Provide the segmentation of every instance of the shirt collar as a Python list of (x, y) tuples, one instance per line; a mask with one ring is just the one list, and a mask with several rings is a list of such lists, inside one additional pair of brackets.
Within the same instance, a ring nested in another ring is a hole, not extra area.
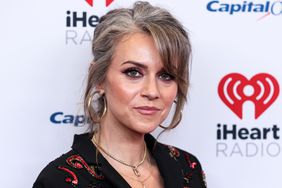
[[(157, 142), (155, 138), (149, 134), (145, 134), (145, 140), (148, 150), (151, 154), (155, 160), (157, 164), (162, 177), (164, 182), (165, 188), (182, 187), (181, 176), (182, 178), (181, 168), (177, 162), (174, 158), (170, 156), (168, 146), (162, 144)], [(86, 133), (84, 134), (74, 136), (74, 141), (72, 147), (72, 149), (80, 155), (89, 165), (97, 163), (101, 164), (101, 169), (103, 173), (109, 181), (117, 187), (124, 188), (130, 188), (129, 184), (125, 181), (122, 177), (108, 162), (99, 152), (97, 156), (96, 146), (92, 143), (91, 139), (94, 134)]]

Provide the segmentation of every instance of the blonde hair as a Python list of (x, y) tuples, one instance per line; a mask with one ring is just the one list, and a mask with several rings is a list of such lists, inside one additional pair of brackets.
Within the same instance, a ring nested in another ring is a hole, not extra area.
[(147, 2), (139, 1), (133, 4), (133, 8), (122, 8), (112, 10), (105, 15), (101, 17), (99, 24), (95, 28), (92, 46), (92, 50), (94, 57), (93, 63), (90, 65), (89, 70), (87, 84), (84, 99), (84, 106), (85, 114), (89, 121), (92, 131), (94, 130), (106, 104), (102, 97), (95, 101), (97, 107), (95, 110), (89, 103), (95, 91), (96, 86), (105, 80), (107, 70), (112, 60), (115, 49), (116, 46), (123, 37), (137, 32), (141, 32), (152, 36), (161, 57), (165, 70), (174, 76), (178, 86), (177, 97), (175, 112), (167, 129), (171, 129), (174, 128), (181, 118), (181, 112), (186, 101), (186, 97), (189, 84), (189, 63), (191, 52), (191, 47), (187, 32), (185, 30), (182, 24), (176, 19), (166, 10), (162, 8), (154, 6)]

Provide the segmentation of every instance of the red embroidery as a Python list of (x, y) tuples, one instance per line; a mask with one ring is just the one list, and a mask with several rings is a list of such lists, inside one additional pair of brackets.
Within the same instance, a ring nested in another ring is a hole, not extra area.
[(60, 166), (58, 166), (58, 169), (62, 170), (70, 174), (72, 178), (68, 177), (65, 179), (66, 182), (71, 183), (76, 186), (77, 184), (78, 186), (78, 179), (74, 172), (73, 172), (70, 170), (64, 167)]
[(73, 155), (69, 157), (68, 157), (66, 161), (69, 165), (77, 169), (80, 169), (85, 168), (90, 174), (96, 178), (101, 180), (104, 179), (104, 176), (97, 174), (94, 169), (91, 169), (81, 156), (77, 155)]
[(190, 173), (184, 174), (182, 171), (183, 175), (184, 183), (184, 187), (182, 188), (190, 188), (190, 180), (192, 176), (192, 173)]
[(170, 156), (174, 158), (176, 161), (176, 157), (177, 159), (180, 155), (180, 152), (175, 148), (171, 146), (168, 146), (168, 148), (170, 151)]
[(184, 179), (187, 184), (189, 184), (189, 181), (192, 175), (192, 173), (191, 173), (184, 175)]
[(197, 163), (196, 162), (192, 162), (190, 159), (189, 155), (187, 154), (185, 154), (185, 158), (187, 162), (192, 169), (195, 169), (197, 165)]

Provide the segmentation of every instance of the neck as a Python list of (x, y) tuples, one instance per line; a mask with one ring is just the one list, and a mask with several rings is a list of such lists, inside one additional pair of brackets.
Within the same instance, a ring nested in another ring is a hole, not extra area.
[(97, 141), (107, 152), (111, 154), (117, 158), (122, 160), (130, 164), (135, 165), (141, 161), (144, 155), (144, 134), (141, 134), (133, 131), (128, 128), (124, 125), (122, 125), (116, 122), (108, 122), (105, 118), (101, 123), (99, 131), (96, 135), (96, 139)]

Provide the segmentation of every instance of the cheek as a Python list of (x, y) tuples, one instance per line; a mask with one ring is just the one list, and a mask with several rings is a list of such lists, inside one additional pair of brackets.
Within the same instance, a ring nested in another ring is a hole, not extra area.
[(105, 92), (108, 93), (108, 100), (113, 104), (117, 104), (121, 105), (122, 104), (126, 105), (130, 105), (131, 102), (138, 93), (139, 91), (138, 87), (134, 87), (131, 85), (124, 83), (126, 82), (121, 81), (117, 82), (112, 80), (109, 84), (108, 82)]
[(177, 86), (175, 83), (175, 85), (169, 88), (164, 89), (163, 96), (164, 102), (165, 100), (166, 105), (170, 105), (168, 106), (170, 107), (176, 98), (177, 94)]

